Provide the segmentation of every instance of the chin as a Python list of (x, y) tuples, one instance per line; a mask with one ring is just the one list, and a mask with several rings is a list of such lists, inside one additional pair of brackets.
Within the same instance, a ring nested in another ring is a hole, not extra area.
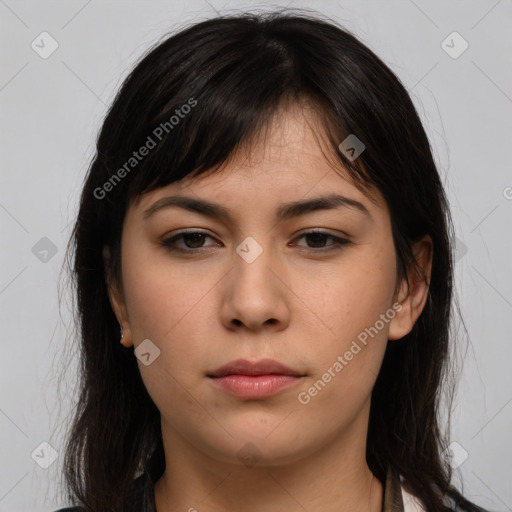
[(233, 437), (227, 434), (221, 438), (202, 438), (202, 449), (213, 458), (223, 463), (241, 465), (248, 467), (270, 467), (283, 466), (295, 463), (310, 453), (314, 453), (319, 446), (304, 446), (290, 441), (295, 436), (285, 429), (278, 433), (276, 429), (268, 435), (266, 428), (263, 434), (261, 428), (257, 429), (243, 428), (238, 429), (226, 425), (226, 429)]

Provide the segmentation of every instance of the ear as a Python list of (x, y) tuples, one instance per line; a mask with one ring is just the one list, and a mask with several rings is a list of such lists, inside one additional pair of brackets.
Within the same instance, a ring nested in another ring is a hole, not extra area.
[(110, 303), (114, 312), (118, 322), (123, 330), (123, 339), (119, 341), (126, 347), (130, 347), (133, 343), (132, 335), (124, 295), (122, 288), (122, 284), (118, 283), (113, 277), (111, 273), (111, 268), (110, 261), (111, 255), (109, 246), (104, 246), (102, 255), (104, 263), (106, 285)]
[(423, 310), (428, 297), (431, 274), (433, 251), (433, 244), (430, 236), (426, 235), (414, 244), (412, 248), (416, 261), (425, 274), (425, 279), (413, 265), (408, 271), (408, 275), (410, 286), (408, 287), (405, 278), (401, 282), (395, 295), (395, 300), (403, 306), (396, 312), (395, 317), (391, 320), (388, 335), (388, 340), (396, 340), (400, 339), (409, 333)]

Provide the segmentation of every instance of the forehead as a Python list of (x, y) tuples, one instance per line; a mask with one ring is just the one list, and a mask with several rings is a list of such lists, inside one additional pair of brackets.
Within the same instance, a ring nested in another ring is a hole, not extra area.
[(385, 202), (377, 190), (372, 190), (371, 196), (361, 191), (333, 152), (333, 148), (328, 144), (318, 111), (310, 104), (293, 104), (276, 111), (267, 124), (217, 168), (196, 176), (192, 174), (183, 179), (140, 196), (137, 201), (137, 209), (144, 211), (155, 201), (169, 195), (193, 195), (245, 210), (255, 206), (259, 211), (276, 203), (289, 202), (299, 199), (337, 193), (363, 203), (370, 210), (387, 210)]

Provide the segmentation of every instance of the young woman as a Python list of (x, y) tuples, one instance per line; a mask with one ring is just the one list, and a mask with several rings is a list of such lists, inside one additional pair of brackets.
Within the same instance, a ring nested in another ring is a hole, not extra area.
[(80, 326), (80, 398), (67, 442), (64, 469), (68, 497), (77, 511), (339, 511), (479, 511), (451, 485), (448, 442), (440, 426), (440, 385), (446, 376), (452, 296), (453, 236), (448, 205), (425, 132), (408, 93), (395, 75), (371, 50), (334, 22), (300, 11), (219, 17), (190, 26), (156, 45), (143, 57), (125, 81), (105, 119), (86, 180), (71, 245)]

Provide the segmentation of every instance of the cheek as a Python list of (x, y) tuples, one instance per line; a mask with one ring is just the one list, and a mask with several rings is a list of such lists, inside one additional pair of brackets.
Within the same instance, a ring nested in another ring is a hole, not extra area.
[[(382, 314), (389, 312), (396, 280), (393, 244), (388, 241), (383, 240), (366, 250), (359, 250), (348, 253), (346, 258), (340, 257), (339, 264), (327, 266), (325, 272), (321, 269), (316, 273), (304, 272), (294, 280), (293, 292), (303, 301), (301, 307), (316, 324), (316, 330), (320, 329), (324, 336), (318, 339), (331, 341), (338, 348), (343, 348), (338, 345), (349, 342), (377, 322)], [(386, 338), (389, 322), (382, 326), (380, 321), (376, 327)]]
[(313, 346), (309, 348), (315, 362), (315, 374), (309, 385), (319, 382), (315, 389), (311, 389), (313, 394), (318, 393), (317, 405), (323, 404), (327, 407), (330, 400), (343, 402), (349, 409), (359, 407), (369, 395), (377, 377), (387, 344), (387, 335), (390, 323), (396, 312), (390, 306), (396, 279), (393, 247), (386, 244), (372, 251), (361, 251), (355, 256), (342, 261), (336, 269), (331, 269), (328, 275), (316, 274), (315, 279), (304, 282), (295, 291), (314, 313), (309, 331), (316, 334), (310, 336)]
[(211, 303), (215, 288), (222, 276), (221, 272), (214, 272), (207, 263), (185, 264), (174, 261), (164, 253), (153, 249), (134, 251), (128, 239), (125, 252), (126, 259), (123, 263), (123, 283), (135, 349), (145, 338), (150, 340), (161, 350), (159, 355), (148, 367), (138, 360), (141, 375), (150, 394), (158, 405), (166, 406), (170, 400), (188, 408), (190, 396), (182, 391), (189, 386), (191, 381), (206, 371), (204, 359), (205, 347), (212, 332), (212, 328), (218, 321)]
[[(317, 305), (318, 316), (322, 319), (322, 324), (317, 323), (317, 328), (309, 330), (312, 343), (308, 350), (313, 371), (308, 381), (300, 390), (304, 393), (299, 401), (305, 408), (304, 413), (313, 421), (320, 423), (325, 430), (334, 432), (339, 428), (339, 424), (356, 417), (363, 407), (367, 406), (373, 388), (380, 369), (387, 345), (387, 334), (392, 316), (387, 314), (393, 282), (387, 279), (385, 275), (374, 270), (370, 272), (353, 270), (350, 274), (333, 276), (323, 295), (310, 295), (311, 303)], [(386, 318), (383, 322), (381, 314)]]
[(161, 352), (151, 364), (145, 365), (137, 358), (137, 362), (145, 387), (160, 411), (187, 411), (187, 417), (192, 418), (197, 417), (197, 421), (205, 421), (197, 402), (187, 390), (190, 386), (191, 375), (198, 375), (197, 362), (204, 350), (200, 343), (201, 339), (192, 334), (198, 330), (198, 318), (203, 322), (207, 321), (203, 309), (209, 300), (208, 291), (213, 285), (215, 280), (204, 278), (200, 279), (183, 265), (179, 266), (164, 258), (148, 252), (136, 251), (127, 243), (125, 253), (127, 258), (123, 262), (123, 284), (125, 292), (126, 302), (135, 349), (145, 339), (151, 340)]
[(201, 272), (201, 264), (190, 264), (176, 263), (160, 249), (151, 248), (133, 251), (129, 240), (126, 245), (126, 259), (123, 263), (123, 280), (128, 312), (136, 344), (146, 337), (162, 343), (171, 337), (192, 317), (196, 320), (203, 317), (198, 313), (208, 300), (208, 294), (217, 280), (212, 273)]

